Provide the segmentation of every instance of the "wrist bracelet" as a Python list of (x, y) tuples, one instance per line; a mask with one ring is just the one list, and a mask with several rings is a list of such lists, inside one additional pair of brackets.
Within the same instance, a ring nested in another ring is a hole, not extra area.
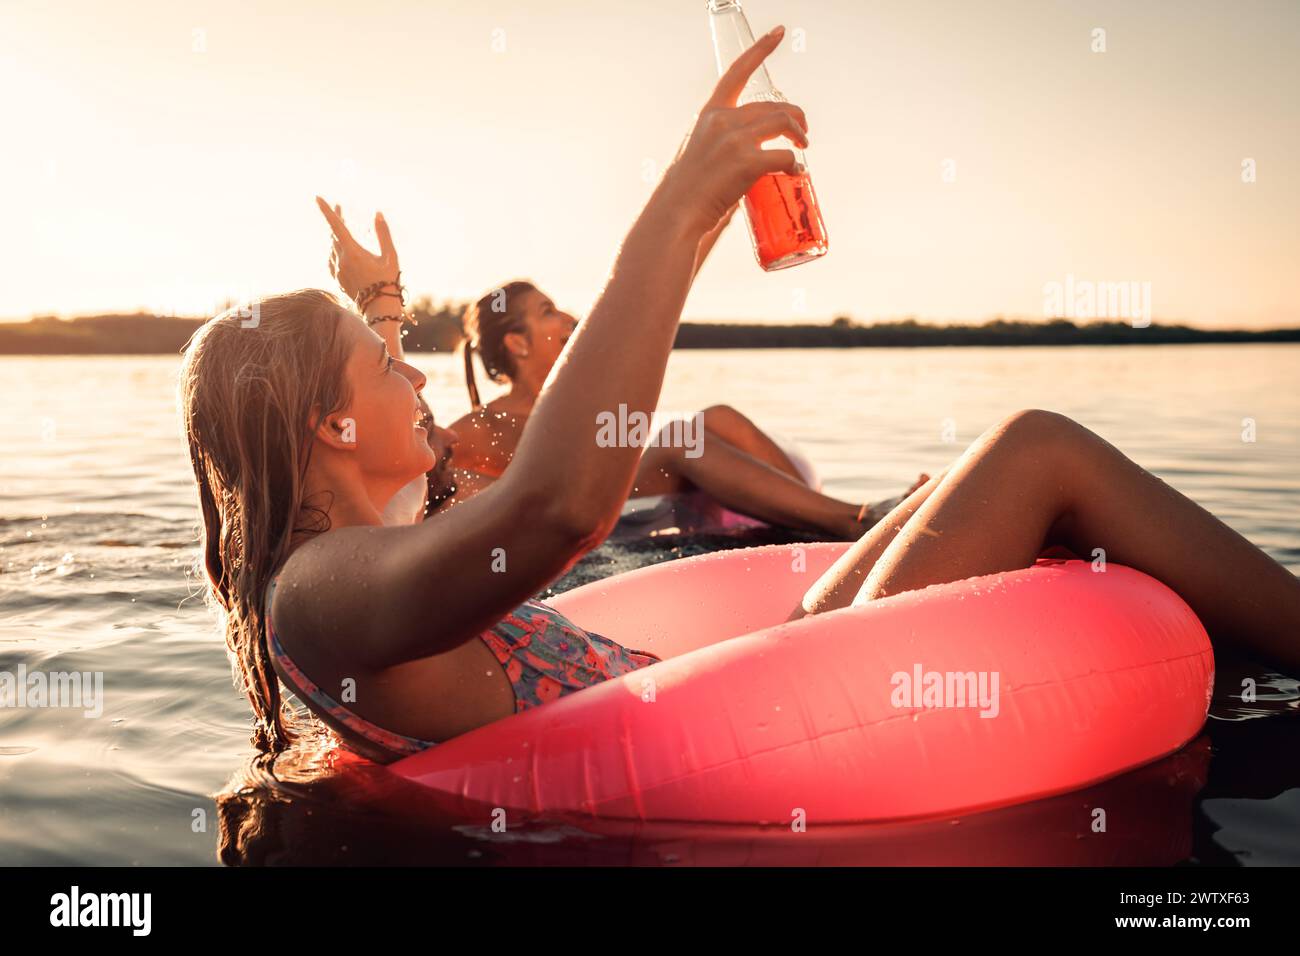
[(361, 297), (357, 304), (359, 311), (363, 312), (380, 297), (389, 296), (398, 298), (401, 305), (405, 306), (405, 300), (400, 287), (398, 292), (390, 292), (378, 291), (370, 293)]
[(381, 315), (367, 318), (367, 324), (373, 326), (380, 322), (389, 321), (395, 321), (401, 323), (408, 323), (414, 327), (418, 327), (418, 322), (413, 315), (404, 313), (399, 314)]
[[(376, 298), (380, 295), (391, 295), (399, 298), (403, 306), (405, 305), (404, 293), (405, 289), (400, 282), (400, 269), (394, 280), (380, 280), (362, 289), (353, 299), (359, 310), (364, 312), (365, 308)], [(398, 292), (381, 292), (386, 286), (395, 286)]]
[(395, 280), (380, 280), (362, 289), (353, 297), (353, 301), (358, 303), (362, 300), (372, 295), (387, 285), (395, 284)]
[(382, 297), (393, 297), (398, 298), (401, 305), (405, 306), (404, 296), (399, 292), (391, 292), (379, 291), (367, 296), (359, 305), (362, 312), (378, 299)]

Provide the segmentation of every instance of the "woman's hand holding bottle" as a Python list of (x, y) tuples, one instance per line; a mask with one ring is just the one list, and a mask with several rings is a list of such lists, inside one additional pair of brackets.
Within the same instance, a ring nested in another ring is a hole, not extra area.
[(712, 231), (761, 176), (777, 172), (798, 173), (796, 154), (790, 149), (763, 149), (762, 143), (784, 135), (801, 147), (807, 146), (807, 123), (803, 111), (794, 104), (779, 102), (757, 102), (735, 106), (750, 76), (781, 41), (785, 28), (779, 27), (756, 41), (721, 77), (660, 186), (660, 201), (670, 205), (691, 234), (702, 236)]

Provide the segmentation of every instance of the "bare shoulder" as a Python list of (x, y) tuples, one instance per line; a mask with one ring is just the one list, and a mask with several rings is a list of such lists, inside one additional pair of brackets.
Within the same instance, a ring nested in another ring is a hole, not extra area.
[(397, 538), (411, 531), (405, 527), (347, 527), (321, 534), (293, 552), (280, 569), (270, 609), (277, 631), (291, 657), (305, 668), (351, 661), (350, 649), (366, 636), (380, 612), (382, 597), (374, 576), (382, 573), (384, 553), (393, 547)]
[(503, 429), (521, 427), (525, 418), (501, 403), (499, 399), (473, 410), (455, 421), (450, 427), (456, 430), (499, 432)]
[(511, 425), (509, 416), (488, 406), (484, 406), (463, 416), (449, 426), (457, 435), (461, 446), (470, 446), (461, 448), (460, 454), (467, 450), (484, 451), (496, 446)]
[(436, 512), (445, 512), (475, 496), (493, 485), (498, 479), (492, 476), (472, 471), (465, 468), (457, 467), (452, 469), (454, 491), (439, 502), (434, 510)]
[(510, 406), (505, 397), (489, 404), (480, 410), (483, 416), (484, 426), (497, 438), (507, 437), (512, 443), (517, 443), (528, 420), (528, 414)]
[(457, 461), (467, 469), (491, 477), (498, 477), (509, 464), (522, 432), (525, 419), (490, 402), (457, 420), (451, 427), (459, 439), (455, 453)]
[(483, 407), (473, 410), (457, 419), (447, 427), (455, 431), (464, 438), (466, 434), (488, 427), (488, 422), (485, 416)]

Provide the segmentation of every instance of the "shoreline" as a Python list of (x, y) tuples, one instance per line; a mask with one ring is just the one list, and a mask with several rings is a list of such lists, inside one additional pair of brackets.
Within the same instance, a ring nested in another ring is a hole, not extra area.
[[(1300, 342), (1300, 328), (1246, 329), (1201, 329), (1183, 325), (1152, 324), (1140, 327), (1117, 321), (1095, 321), (1080, 326), (1068, 320), (1027, 321), (996, 319), (980, 324), (931, 325), (908, 320), (860, 325), (844, 316), (823, 324), (781, 324), (682, 322), (673, 349), (775, 349), (884, 348), (1291, 343)], [(204, 320), (144, 315), (106, 315), (72, 319), (36, 318), (24, 323), (0, 323), (0, 355), (118, 355), (179, 354)], [(408, 328), (403, 345), (412, 354), (453, 353), (462, 337), (458, 310), (445, 306), (436, 310), (418, 305), (414, 310), (420, 325)]]

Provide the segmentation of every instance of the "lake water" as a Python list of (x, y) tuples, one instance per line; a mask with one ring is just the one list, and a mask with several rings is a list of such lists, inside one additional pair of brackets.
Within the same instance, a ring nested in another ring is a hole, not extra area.
[[(223, 642), (192, 578), (197, 529), (191, 477), (175, 414), (176, 357), (0, 357), (0, 670), (103, 671), (105, 708), (96, 720), (69, 709), (0, 709), (0, 864), (186, 864), (416, 860), (447, 863), (891, 863), (976, 862), (1300, 864), (1300, 686), (1251, 662), (1220, 659), (1215, 700), (1204, 733), (1180, 754), (1084, 792), (937, 824), (822, 829), (795, 843), (778, 832), (684, 827), (601, 833), (552, 825), (500, 837), (430, 813), (420, 821), (388, 815), (369, 770), (335, 751), (268, 774), (249, 762), (247, 705), (233, 687)], [(661, 408), (679, 413), (726, 401), (800, 446), (817, 465), (830, 493), (856, 500), (896, 495), (923, 470), (935, 472), (996, 419), (1020, 407), (1046, 407), (1078, 419), (1226, 521), (1300, 574), (1300, 346), (1241, 346), (677, 352), (672, 359)], [(1131, 806), (1136, 823), (1099, 858), (1081, 854), (1074, 808), (1104, 797), (1108, 806)], [(417, 355), (437, 420), (448, 423), (467, 408), (456, 358)], [(1234, 697), (1247, 675), (1260, 681), (1259, 700), (1249, 705)]]

